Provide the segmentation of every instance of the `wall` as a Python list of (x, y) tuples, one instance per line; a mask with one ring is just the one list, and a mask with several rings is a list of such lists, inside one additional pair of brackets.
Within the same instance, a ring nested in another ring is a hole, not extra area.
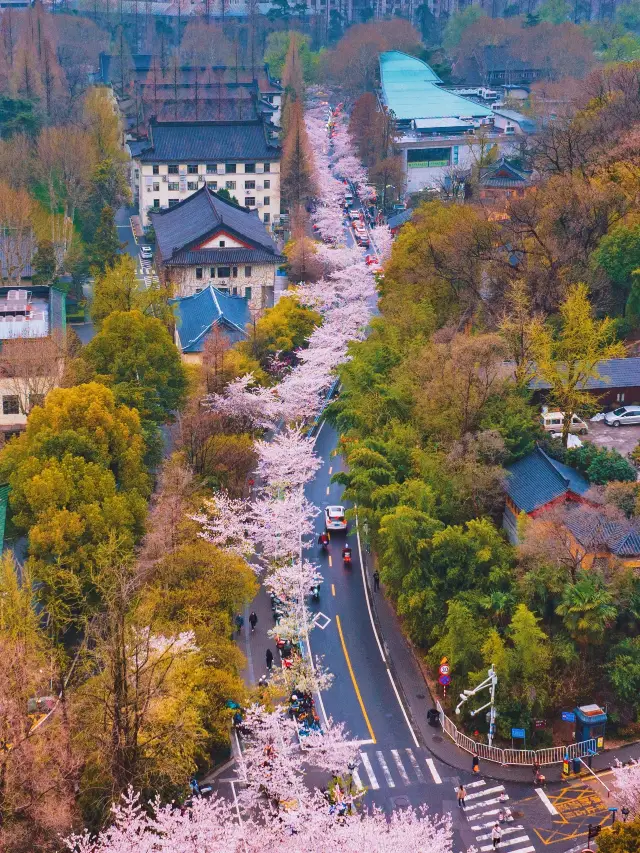
[[(245, 162), (236, 163), (236, 173), (225, 173), (225, 164), (217, 164), (217, 172), (207, 173), (207, 165), (203, 163), (198, 164), (198, 174), (187, 175), (187, 164), (178, 165), (179, 175), (168, 175), (168, 164), (157, 164), (158, 174), (153, 174), (154, 164), (135, 162), (135, 168), (140, 169), (139, 206), (139, 213), (142, 225), (146, 228), (150, 223), (147, 211), (154, 209), (154, 199), (158, 199), (158, 209), (169, 207), (169, 199), (181, 201), (203, 187), (207, 183), (212, 190), (227, 189), (240, 205), (258, 209), (260, 218), (270, 225), (280, 214), (280, 164), (276, 160), (268, 163), (253, 161), (247, 163), (255, 165), (256, 173), (245, 172)], [(246, 205), (246, 199), (254, 199), (254, 204)], [(271, 169), (268, 173), (264, 171), (265, 164)], [(255, 189), (245, 186), (255, 184)], [(169, 190), (170, 185), (178, 188)], [(265, 188), (265, 181), (269, 186)]]
[(238, 273), (236, 278), (210, 278), (210, 267), (203, 267), (203, 279), (196, 278), (196, 266), (172, 267), (165, 268), (164, 275), (174, 284), (174, 296), (180, 297), (193, 295), (212, 284), (220, 290), (228, 289), (231, 294), (234, 288), (238, 289), (237, 295), (246, 296), (245, 289), (251, 286), (251, 305), (257, 308), (261, 308), (269, 304), (269, 289), (273, 290), (275, 283), (275, 275), (276, 265), (266, 264), (251, 265), (251, 277), (245, 277), (245, 266), (250, 266), (242, 264), (237, 266)]
[(15, 396), (14, 384), (11, 380), (4, 378), (0, 378), (0, 431), (5, 432), (10, 431), (14, 429), (19, 430), (23, 429), (26, 424), (27, 416), (21, 413), (17, 414), (4, 414), (4, 407), (5, 399), (11, 396)]

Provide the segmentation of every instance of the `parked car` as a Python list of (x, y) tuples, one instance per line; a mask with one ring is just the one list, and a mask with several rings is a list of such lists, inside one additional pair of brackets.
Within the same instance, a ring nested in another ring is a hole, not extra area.
[(339, 504), (325, 507), (325, 526), (328, 531), (334, 530), (337, 531), (347, 531), (347, 523), (345, 515), (345, 508)]
[(618, 427), (628, 425), (640, 424), (640, 406), (622, 406), (610, 412), (605, 413), (604, 419), (607, 424), (614, 427)]
[[(564, 413), (558, 411), (554, 412), (542, 412), (540, 420), (542, 427), (546, 432), (562, 432), (563, 425)], [(573, 414), (569, 432), (584, 435), (588, 434), (588, 426), (578, 415)]]

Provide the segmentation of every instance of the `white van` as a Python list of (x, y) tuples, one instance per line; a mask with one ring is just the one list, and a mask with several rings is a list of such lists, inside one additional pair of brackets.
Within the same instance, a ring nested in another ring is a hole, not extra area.
[[(562, 432), (564, 413), (557, 411), (555, 412), (542, 412), (540, 420), (542, 427), (546, 432)], [(584, 435), (588, 434), (588, 425), (580, 418), (575, 414), (573, 414), (569, 432)]]

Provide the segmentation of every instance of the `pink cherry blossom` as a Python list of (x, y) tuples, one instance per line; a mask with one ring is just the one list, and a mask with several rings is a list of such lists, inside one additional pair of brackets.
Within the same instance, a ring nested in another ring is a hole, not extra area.
[(259, 473), (271, 490), (302, 486), (310, 480), (322, 465), (322, 461), (315, 452), (313, 444), (301, 428), (287, 428), (274, 435), (270, 441), (257, 441), (254, 445), (259, 457), (258, 466)]

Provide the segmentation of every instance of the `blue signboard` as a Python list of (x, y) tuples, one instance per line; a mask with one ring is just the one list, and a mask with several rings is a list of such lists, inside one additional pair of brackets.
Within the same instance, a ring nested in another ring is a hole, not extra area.
[(566, 712), (562, 711), (561, 716), (562, 721), (569, 722), (575, 722), (576, 718), (574, 712)]
[(511, 736), (513, 739), (517, 738), (524, 739), (526, 735), (526, 732), (524, 728), (511, 728)]

